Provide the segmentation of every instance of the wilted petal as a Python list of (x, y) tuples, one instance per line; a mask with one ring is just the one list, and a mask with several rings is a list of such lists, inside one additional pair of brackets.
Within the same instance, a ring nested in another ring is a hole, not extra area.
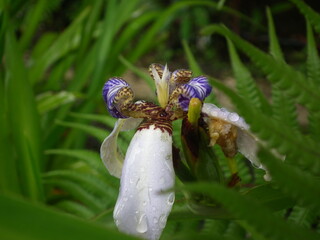
[(111, 175), (112, 175), (119, 178), (121, 177), (122, 168), (123, 164), (123, 157), (118, 151), (117, 142), (118, 136), (120, 131), (127, 131), (133, 129), (135, 129), (141, 123), (142, 119), (128, 118), (126, 119), (118, 119), (118, 120), (115, 125), (113, 130), (110, 134), (103, 142), (100, 149), (100, 155), (103, 162), (106, 167)]
[(105, 84), (103, 88), (103, 96), (105, 103), (106, 101), (107, 108), (110, 113), (113, 117), (120, 118), (126, 118), (126, 116), (124, 116), (118, 111), (114, 105), (114, 101), (118, 91), (124, 87), (129, 87), (129, 84), (124, 80), (121, 78), (115, 77), (110, 79), (105, 83)]
[[(253, 166), (266, 170), (265, 166), (261, 164), (257, 156), (258, 148), (258, 141), (255, 136), (251, 134), (249, 130), (249, 126), (242, 117), (240, 117), (237, 113), (231, 112), (223, 108), (220, 108), (213, 104), (204, 103), (202, 110), (202, 112), (208, 117), (204, 119), (215, 119), (222, 120), (237, 127), (237, 136), (236, 143), (238, 152), (239, 152), (243, 155), (251, 162)], [(265, 179), (267, 180), (268, 171), (266, 173)]]
[(175, 176), (172, 163), (172, 139), (171, 134), (158, 128), (156, 130), (152, 124), (148, 129), (145, 128), (137, 131), (132, 140), (126, 154), (121, 179), (121, 184), (119, 196), (114, 211), (114, 219), (120, 231), (133, 235), (142, 237), (146, 239), (153, 240), (159, 239), (160, 236), (172, 207), (174, 200), (174, 192), (169, 190), (173, 188)]

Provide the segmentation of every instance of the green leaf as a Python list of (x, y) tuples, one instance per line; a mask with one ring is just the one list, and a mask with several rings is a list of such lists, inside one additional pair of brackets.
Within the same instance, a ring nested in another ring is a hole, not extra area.
[(269, 113), (271, 112), (270, 105), (267, 101), (260, 89), (258, 87), (251, 75), (249, 71), (241, 61), (232, 42), (228, 39), (227, 40), (228, 46), (230, 58), (231, 58), (232, 68), (236, 79), (237, 89), (240, 95), (245, 98), (249, 100), (254, 106), (265, 111)]
[[(186, 185), (186, 189), (206, 194), (216, 200), (226, 208), (234, 216), (245, 221), (249, 225), (257, 232), (269, 239), (271, 236), (274, 240), (278, 239), (280, 240), (287, 239), (293, 240), (308, 239), (318, 239), (319, 235), (293, 224), (286, 222), (282, 219), (274, 215), (270, 214), (270, 210), (252, 199), (242, 196), (233, 190), (229, 189), (217, 184), (210, 183), (199, 183), (197, 184), (192, 184)], [(271, 228), (273, 232), (269, 232)]]
[(93, 151), (81, 149), (51, 149), (46, 151), (46, 154), (54, 154), (69, 157), (70, 160), (74, 159), (75, 160), (80, 160), (84, 162), (94, 170), (98, 172), (102, 175), (107, 175), (106, 170), (104, 169), (102, 161), (98, 153)]
[[(307, 20), (307, 74), (309, 82), (313, 82), (318, 84), (319, 86), (320, 84), (320, 61), (318, 53), (318, 50), (315, 41), (312, 29), (310, 24)], [(314, 111), (310, 110), (309, 113), (309, 132), (313, 137), (315, 139), (320, 140), (320, 123), (319, 125), (320, 117), (320, 111)]]
[(67, 200), (62, 200), (55, 204), (56, 207), (63, 210), (67, 212), (75, 215), (85, 219), (89, 219), (93, 217), (94, 217), (95, 213), (82, 204), (73, 201)]
[(47, 180), (56, 179), (66, 180), (71, 181), (89, 190), (96, 195), (100, 197), (98, 198), (108, 199), (108, 201), (114, 201), (117, 194), (118, 189), (112, 189), (109, 184), (109, 186), (97, 176), (92, 173), (93, 172), (88, 173), (72, 170), (54, 170), (44, 174), (44, 178)]
[(89, 114), (80, 113), (72, 112), (71, 112), (69, 115), (75, 118), (99, 122), (104, 124), (109, 127), (113, 127), (116, 121), (116, 119), (115, 118), (108, 115)]
[(310, 22), (314, 27), (317, 32), (320, 33), (320, 14), (315, 11), (310, 7), (303, 1), (299, 0), (289, 0), (297, 6), (300, 11)]
[(43, 192), (40, 174), (40, 160), (42, 156), (41, 149), (41, 145), (40, 122), (38, 113), (36, 107), (33, 91), (29, 82), (20, 49), (13, 33), (13, 29), (10, 28), (6, 33), (5, 55), (6, 61), (6, 74), (7, 80), (6, 93), (8, 108), (8, 115), (10, 123), (10, 129), (12, 129), (13, 145), (18, 156), (17, 163), (18, 168), (21, 188), (25, 196), (35, 200), (43, 200)]
[(274, 119), (253, 107), (250, 102), (234, 93), (235, 92), (218, 81), (211, 80), (210, 83), (214, 86), (222, 91), (233, 101), (240, 113), (250, 125), (252, 132), (256, 133), (260, 140), (263, 140), (264, 144), (271, 149), (277, 149), (278, 152), (285, 155), (290, 153), (291, 157), (286, 160), (305, 168), (306, 168), (315, 173), (319, 173), (320, 169), (317, 156), (319, 156), (320, 154), (318, 143), (301, 134), (298, 134), (285, 124)]
[(280, 190), (276, 189), (274, 185), (268, 184), (264, 184), (266, 185), (261, 185), (250, 189), (243, 193), (244, 195), (254, 199), (262, 204), (266, 206), (274, 211), (278, 211), (284, 209), (290, 208), (290, 207), (294, 206), (295, 202), (282, 193)]
[[(277, 85), (275, 82), (272, 86), (272, 106), (273, 114), (274, 118), (278, 120), (288, 124), (293, 129), (298, 129), (297, 115), (295, 103), (294, 99), (288, 96)], [(275, 60), (281, 62), (285, 62), (277, 36), (273, 20), (270, 9), (267, 7), (267, 12), (269, 32), (269, 40), (270, 44), (269, 49), (269, 53), (273, 56)]]
[(46, 70), (55, 62), (70, 51), (75, 49), (79, 44), (80, 38), (81, 26), (84, 20), (88, 13), (88, 9), (84, 9), (80, 14), (72, 23), (54, 42), (46, 51), (44, 51), (42, 55), (35, 59), (29, 71), (29, 75), (30, 83), (34, 84), (40, 80), (43, 76)]
[(263, 149), (260, 154), (262, 163), (264, 163), (269, 171), (272, 177), (275, 181), (277, 185), (281, 186), (281, 187), (288, 195), (294, 199), (299, 200), (303, 204), (308, 207), (315, 208), (320, 212), (320, 205), (317, 199), (320, 199), (320, 188), (319, 190), (320, 179), (313, 176), (308, 173), (301, 170), (291, 165), (287, 164), (281, 160), (276, 158), (270, 153)]
[(317, 110), (318, 108), (316, 102), (320, 102), (320, 95), (318, 94), (320, 91), (319, 86), (307, 82), (305, 77), (299, 72), (289, 65), (283, 62), (276, 61), (273, 57), (266, 53), (260, 50), (248, 42), (242, 39), (224, 26), (218, 25), (211, 25), (202, 30), (203, 33), (209, 35), (213, 33), (217, 33), (222, 35), (226, 37), (232, 41), (240, 50), (250, 58), (252, 62), (266, 74), (271, 82), (278, 84), (278, 87), (285, 93), (292, 98), (295, 98), (299, 102), (303, 104), (311, 109)]
[(65, 104), (75, 101), (76, 97), (75, 95), (69, 92), (63, 91), (57, 93), (49, 92), (42, 93), (42, 94), (37, 96), (38, 107), (37, 105), (37, 107), (40, 114), (43, 114), (56, 108)]
[(277, 60), (280, 61), (285, 61), (283, 55), (280, 45), (278, 41), (277, 35), (276, 33), (274, 24), (271, 12), (269, 7), (268, 6), (267, 11), (268, 24), (269, 42), (270, 42), (269, 49), (270, 54)]
[(55, 240), (59, 239), (70, 240), (84, 240), (91, 239), (100, 240), (111, 239), (131, 240), (138, 239), (120, 233), (116, 231), (106, 228), (99, 224), (96, 224), (85, 221), (60, 213), (54, 211), (41, 205), (37, 205), (11, 197), (7, 197), (0, 195), (1, 214), (0, 217), (0, 230), (2, 239), (19, 240)]
[(182, 44), (188, 61), (189, 66), (195, 76), (198, 76), (203, 74), (203, 72), (200, 66), (197, 62), (186, 40), (182, 40)]
[(43, 181), (47, 186), (54, 187), (65, 193), (67, 193), (71, 195), (74, 200), (82, 202), (84, 204), (91, 209), (97, 213), (103, 210), (106, 206), (106, 204), (99, 198), (92, 194), (90, 190), (85, 188), (84, 186), (79, 185), (76, 183), (72, 181), (65, 179), (44, 179)]
[(21, 49), (25, 49), (29, 44), (33, 37), (39, 23), (42, 19), (48, 3), (46, 0), (38, 0), (33, 6), (29, 8), (29, 10), (28, 14), (26, 14), (24, 21), (24, 27), (22, 37), (20, 41)]
[(62, 126), (68, 127), (76, 129), (79, 129), (93, 136), (99, 140), (101, 142), (104, 140), (107, 135), (105, 131), (97, 127), (92, 126), (85, 124), (72, 122), (58, 121), (57, 120), (57, 124), (61, 125)]

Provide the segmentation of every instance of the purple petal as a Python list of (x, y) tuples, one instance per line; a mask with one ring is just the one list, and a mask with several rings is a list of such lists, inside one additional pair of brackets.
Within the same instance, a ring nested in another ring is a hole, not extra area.
[(200, 100), (204, 100), (211, 92), (212, 88), (209, 84), (207, 78), (203, 76), (199, 76), (199, 77), (194, 78), (188, 83), (181, 86), (183, 88), (183, 92), (179, 97), (178, 101), (180, 106), (184, 111), (188, 111), (188, 106), (191, 99), (192, 98), (199, 98)]
[(110, 78), (105, 84), (103, 88), (103, 92), (102, 92), (104, 100), (107, 106), (107, 108), (109, 112), (113, 117), (120, 118), (126, 118), (126, 116), (124, 116), (118, 111), (114, 105), (114, 99), (118, 92), (118, 91), (124, 87), (129, 87), (129, 84), (124, 80), (122, 78), (114, 77), (115, 78)]
[(203, 100), (211, 93), (212, 87), (209, 85), (208, 80), (207, 78), (203, 76), (199, 76), (192, 79), (187, 85), (188, 85), (194, 89), (197, 94), (197, 98), (198, 98), (201, 100)]

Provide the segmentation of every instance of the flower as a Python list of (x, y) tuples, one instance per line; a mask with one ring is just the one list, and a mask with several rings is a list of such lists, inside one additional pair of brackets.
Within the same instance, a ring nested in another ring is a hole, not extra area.
[[(133, 92), (127, 82), (121, 78), (115, 77), (106, 82), (103, 89), (103, 96), (108, 110), (113, 117), (119, 118), (112, 132), (103, 142), (100, 151), (101, 157), (110, 174), (121, 179), (120, 191), (113, 214), (115, 222), (119, 230), (126, 233), (152, 240), (159, 239), (173, 205), (175, 197), (173, 190), (175, 178), (172, 160), (172, 121), (184, 117), (191, 98), (195, 97), (203, 100), (211, 91), (211, 87), (204, 76), (192, 78), (192, 73), (188, 70), (177, 70), (171, 73), (167, 67), (159, 64), (151, 64), (149, 71), (155, 82), (157, 95), (160, 106), (149, 102), (140, 101), (134, 102)], [(124, 159), (117, 151), (117, 139), (120, 131), (138, 128), (130, 143)]]
[(261, 163), (257, 157), (258, 147), (258, 139), (249, 131), (250, 127), (245, 121), (244, 119), (234, 112), (230, 112), (224, 108), (220, 108), (213, 104), (204, 103), (202, 109), (202, 114), (203, 112), (205, 122), (208, 124), (210, 139), (210, 145), (212, 146), (217, 143), (219, 145), (220, 145), (226, 157), (233, 158), (238, 151), (244, 156), (251, 162), (254, 167), (262, 169), (266, 171), (266, 173), (264, 177), (266, 181), (270, 180), (269, 174), (265, 166)]
[[(172, 121), (183, 118), (185, 123), (189, 121), (193, 127), (190, 136), (197, 136), (198, 127), (198, 121), (201, 122), (201, 137), (192, 138), (190, 142), (198, 141), (202, 151), (209, 136), (211, 146), (215, 144), (220, 145), (225, 155), (229, 158), (233, 158), (238, 151), (251, 161), (253, 165), (265, 169), (256, 157), (257, 147), (257, 139), (250, 133), (248, 124), (237, 114), (211, 104), (204, 103), (201, 109), (202, 102), (210, 93), (212, 89), (205, 76), (193, 77), (191, 70), (179, 69), (171, 73), (167, 66), (152, 63), (148, 71), (155, 82), (158, 101), (160, 106), (150, 102), (140, 101), (134, 102), (134, 94), (129, 85), (123, 78), (113, 77), (106, 82), (103, 88), (103, 96), (108, 110), (112, 116), (118, 119), (111, 134), (104, 140), (101, 146), (100, 153), (102, 160), (110, 174), (120, 179), (120, 191), (113, 214), (115, 222), (119, 230), (125, 233), (151, 240), (159, 239), (171, 210), (175, 197), (173, 189), (175, 182), (175, 174), (173, 164), (172, 127)], [(196, 161), (201, 164), (189, 164), (191, 169), (196, 166), (200, 171), (196, 171), (206, 181), (208, 176), (215, 181), (223, 182), (218, 161), (212, 162), (201, 162), (201, 153), (188, 162)], [(132, 129), (138, 129), (131, 141), (124, 158), (118, 151), (117, 142), (119, 133)], [(200, 152), (194, 145), (187, 144), (191, 137), (186, 136), (185, 154)], [(201, 167), (205, 167), (206, 171), (201, 172)]]

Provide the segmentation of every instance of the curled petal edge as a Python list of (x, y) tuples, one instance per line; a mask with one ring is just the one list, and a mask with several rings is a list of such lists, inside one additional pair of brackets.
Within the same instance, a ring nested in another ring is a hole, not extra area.
[(124, 119), (118, 119), (115, 125), (113, 130), (108, 137), (106, 137), (102, 144), (100, 148), (100, 156), (105, 166), (111, 175), (120, 178), (121, 176), (124, 158), (121, 153), (118, 152), (117, 141), (120, 131), (126, 131), (131, 130), (137, 128), (142, 121), (142, 119), (138, 118), (128, 118)]
[(202, 111), (207, 117), (212, 118), (216, 118), (222, 120), (226, 122), (234, 125), (238, 128), (238, 132), (237, 141), (238, 151), (249, 160), (254, 167), (261, 169), (263, 169), (266, 173), (263, 178), (267, 181), (271, 180), (269, 173), (265, 166), (261, 163), (257, 156), (258, 150), (258, 140), (249, 130), (250, 126), (245, 122), (245, 120), (236, 113), (230, 112), (224, 108), (220, 108), (213, 104), (205, 103), (203, 106)]

